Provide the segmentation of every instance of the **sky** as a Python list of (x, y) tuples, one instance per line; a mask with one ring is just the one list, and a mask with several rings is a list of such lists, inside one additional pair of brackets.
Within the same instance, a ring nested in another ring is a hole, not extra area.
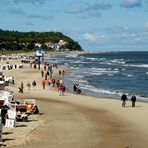
[(27, 32), (31, 31), (48, 32), (52, 31), (57, 32), (61, 32), (79, 43), (84, 50), (107, 51), (148, 51), (148, 0), (0, 0), (0, 29), (14, 31), (18, 31)]

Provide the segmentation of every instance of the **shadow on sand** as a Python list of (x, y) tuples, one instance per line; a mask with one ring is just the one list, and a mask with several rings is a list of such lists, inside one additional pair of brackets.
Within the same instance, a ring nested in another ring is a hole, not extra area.
[(8, 135), (14, 133), (12, 132), (4, 132), (1, 134), (6, 135)]
[(9, 138), (4, 138), (6, 139), (2, 139), (2, 142), (15, 140), (17, 139)]
[(25, 125), (21, 124), (23, 125), (16, 125), (16, 129), (18, 127), (27, 127), (29, 125)]

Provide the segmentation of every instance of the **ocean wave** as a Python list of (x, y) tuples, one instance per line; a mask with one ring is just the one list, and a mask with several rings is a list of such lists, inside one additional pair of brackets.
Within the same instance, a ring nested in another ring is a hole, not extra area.
[(132, 77), (134, 76), (131, 74), (122, 74), (123, 76)]
[(75, 58), (79, 55), (77, 54), (68, 54), (70, 55), (66, 55), (65, 57), (70, 57)]
[(128, 74), (127, 77), (132, 77), (134, 75)]
[(125, 64), (125, 63), (124, 59), (114, 59), (110, 61), (113, 63)]
[(81, 55), (81, 56), (78, 57), (81, 59), (85, 59), (85, 57)]
[(103, 73), (89, 73), (92, 75), (103, 75)]
[(64, 66), (71, 66), (67, 63), (64, 63)]
[(84, 63), (91, 63), (87, 61), (87, 62), (86, 61), (84, 62), (80, 60), (71, 62), (72, 63), (78, 63), (79, 64)]
[(92, 61), (96, 61), (100, 59), (96, 58), (86, 58), (86, 59)]
[[(104, 94), (109, 97), (113, 96), (111, 97), (113, 98), (120, 99), (121, 95), (122, 97), (123, 92), (116, 91), (112, 90), (102, 89), (103, 88), (99, 89), (94, 87), (90, 85), (85, 85), (81, 84), (81, 88), (89, 94), (89, 92), (88, 91), (96, 93), (98, 93), (98, 97), (100, 93), (101, 94)], [(148, 102), (148, 97), (145, 96), (145, 97), (138, 95), (136, 95), (137, 99), (137, 101), (143, 101)], [(130, 99), (132, 95), (133, 94), (127, 93), (126, 93), (129, 101)]]
[(108, 74), (108, 76), (114, 76), (114, 74)]
[(75, 77), (82, 78), (85, 76), (79, 75), (78, 75)]
[(83, 83), (88, 84), (88, 81), (86, 80), (79, 80), (79, 83)]
[(97, 93), (105, 94), (109, 94), (114, 95), (118, 93), (116, 92), (111, 90), (101, 89), (96, 88), (90, 85), (85, 85), (81, 84), (81, 88), (85, 90), (87, 90)]
[(119, 73), (119, 70), (117, 69), (112, 70), (109, 68), (98, 68), (94, 69), (96, 68), (91, 68), (90, 73), (91, 74), (97, 75), (110, 74), (114, 74)]
[(125, 63), (124, 59), (120, 59), (106, 60), (107, 59), (103, 60), (102, 64), (113, 65), (119, 65), (117, 64), (121, 65), (124, 65), (126, 62)]
[(144, 68), (148, 68), (148, 64), (134, 65), (136, 64), (125, 64), (127, 65), (123, 65), (126, 66), (137, 67)]

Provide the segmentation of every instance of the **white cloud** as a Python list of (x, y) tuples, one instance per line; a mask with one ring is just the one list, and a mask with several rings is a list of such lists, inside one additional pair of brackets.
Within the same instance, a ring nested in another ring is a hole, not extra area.
[(102, 34), (101, 36), (89, 33), (85, 33), (83, 36), (83, 39), (87, 41), (94, 42), (104, 39), (104, 36)]

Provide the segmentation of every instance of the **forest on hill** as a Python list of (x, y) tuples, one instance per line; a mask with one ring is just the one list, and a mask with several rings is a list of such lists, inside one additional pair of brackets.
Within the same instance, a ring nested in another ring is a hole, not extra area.
[(75, 41), (69, 37), (65, 35), (60, 32), (27, 32), (9, 31), (5, 31), (0, 29), (0, 50), (9, 50), (14, 51), (12, 50), (19, 51), (33, 51), (37, 48), (42, 48), (48, 51), (57, 51), (55, 50), (62, 51), (66, 51), (64, 50), (73, 51), (81, 51), (83, 50), (77, 41)]

